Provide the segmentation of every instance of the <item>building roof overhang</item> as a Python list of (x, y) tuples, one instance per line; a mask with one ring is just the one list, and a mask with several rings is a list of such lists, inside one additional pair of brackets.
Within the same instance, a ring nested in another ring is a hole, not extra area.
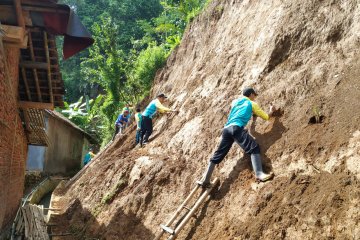
[(19, 76), (18, 93), (19, 105), (25, 124), (29, 144), (44, 145), (48, 145), (48, 141), (43, 133), (44, 131), (44, 109), (51, 109), (64, 106), (63, 97), (65, 92), (63, 82), (60, 71), (58, 55), (56, 46), (55, 37), (59, 35), (64, 36), (63, 49), (63, 55), (64, 59), (68, 58), (91, 45), (94, 41), (90, 34), (82, 24), (79, 19), (69, 6), (60, 4), (55, 0), (0, 0), (0, 36), (4, 42), (4, 46), (21, 48), (19, 64)]

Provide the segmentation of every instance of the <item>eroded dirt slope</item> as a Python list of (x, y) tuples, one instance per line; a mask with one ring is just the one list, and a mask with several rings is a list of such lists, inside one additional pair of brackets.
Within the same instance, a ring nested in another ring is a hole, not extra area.
[[(169, 106), (181, 110), (177, 116), (161, 116), (156, 119), (151, 143), (144, 148), (134, 148), (135, 128), (119, 139), (94, 161), (74, 183), (61, 191), (62, 197), (61, 203), (65, 208), (62, 218), (65, 227), (72, 231), (78, 239), (92, 238), (109, 239), (151, 239), (159, 232), (159, 224), (166, 221), (190, 191), (201, 175), (220, 139), (221, 131), (226, 119), (231, 101), (239, 96), (244, 86), (253, 85), (259, 92), (258, 102), (266, 110), (271, 102), (284, 110), (283, 116), (267, 122), (261, 120), (249, 125), (249, 130), (260, 144), (266, 168), (277, 174), (273, 182), (254, 184), (249, 158), (235, 145), (227, 157), (217, 168), (214, 175), (222, 180), (220, 186), (181, 233), (178, 239), (360, 239), (360, 186), (359, 182), (360, 174), (360, 62), (359, 57), (360, 37), (360, 2), (355, 0), (341, 1), (302, 1), (280, 0), (258, 1), (235, 1), (213, 1), (204, 13), (196, 19), (186, 33), (181, 44), (170, 57), (164, 69), (157, 74), (151, 96), (163, 90), (169, 95)], [(322, 116), (320, 124), (311, 124), (310, 119), (318, 114)]]

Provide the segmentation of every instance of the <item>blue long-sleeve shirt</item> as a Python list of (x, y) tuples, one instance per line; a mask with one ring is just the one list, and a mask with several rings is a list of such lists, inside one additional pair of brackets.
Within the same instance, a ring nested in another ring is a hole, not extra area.
[(159, 99), (153, 99), (155, 100), (151, 101), (142, 114), (144, 116), (151, 118), (154, 116), (157, 111), (159, 111), (161, 113), (168, 112), (172, 110), (162, 105)]
[(126, 122), (128, 122), (128, 118), (124, 116), (122, 115), (124, 114), (120, 114), (117, 119), (115, 123), (115, 125), (120, 125), (118, 124), (122, 125), (123, 123), (122, 122), (128, 123)]
[(247, 97), (244, 97), (237, 99), (232, 102), (231, 107), (232, 107), (228, 119), (227, 124), (226, 122), (225, 127), (236, 125), (240, 127), (242, 127), (246, 126), (251, 117), (253, 113), (258, 116), (265, 120), (268, 120), (269, 118), (268, 114), (267, 114), (260, 108), (258, 104), (252, 101), (248, 98)]

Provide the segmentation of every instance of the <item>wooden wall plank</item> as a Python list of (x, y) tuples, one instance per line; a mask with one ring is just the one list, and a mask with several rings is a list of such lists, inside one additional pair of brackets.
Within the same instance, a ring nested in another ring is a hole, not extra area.
[(31, 61), (22, 61), (19, 63), (20, 67), (21, 67), (33, 69), (42, 69), (47, 70), (49, 68), (47, 63), (43, 62)]
[(37, 109), (48, 109), (53, 110), (54, 108), (54, 104), (52, 103), (34, 102), (21, 101), (19, 102), (18, 103), (18, 107), (22, 109), (30, 109), (28, 108)]

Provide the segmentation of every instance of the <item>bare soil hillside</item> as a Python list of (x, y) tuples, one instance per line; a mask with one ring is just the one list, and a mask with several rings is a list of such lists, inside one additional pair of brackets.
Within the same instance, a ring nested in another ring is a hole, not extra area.
[[(159, 225), (167, 220), (193, 188), (194, 182), (200, 178), (220, 139), (222, 128), (226, 121), (231, 101), (239, 97), (244, 86), (254, 86), (260, 94), (257, 101), (266, 111), (271, 103), (284, 110), (284, 114), (267, 122), (260, 120), (249, 124), (249, 130), (259, 143), (267, 170), (272, 170), (275, 174), (274, 180), (266, 183), (255, 183), (248, 156), (244, 155), (240, 148), (234, 145), (226, 159), (215, 169), (214, 177), (221, 179), (218, 187), (180, 234), (180, 239), (360, 239), (360, 60), (359, 56), (360, 38), (360, 2), (356, 0), (320, 1), (306, 0), (302, 1), (282, 0), (257, 1), (243, 0), (214, 0), (187, 30), (181, 44), (169, 58), (165, 67), (157, 74), (152, 91), (152, 97), (162, 90), (169, 95), (168, 105), (181, 111), (177, 114), (156, 117), (151, 142), (144, 148), (134, 148), (135, 134), (134, 125), (125, 136), (120, 137), (85, 170), (76, 181), (57, 191), (59, 197), (58, 204), (64, 207), (63, 214), (56, 218), (64, 224), (57, 231), (66, 229), (75, 235), (68, 239), (152, 239), (160, 230)], [(315, 116), (319, 117), (321, 123), (314, 123)]]

